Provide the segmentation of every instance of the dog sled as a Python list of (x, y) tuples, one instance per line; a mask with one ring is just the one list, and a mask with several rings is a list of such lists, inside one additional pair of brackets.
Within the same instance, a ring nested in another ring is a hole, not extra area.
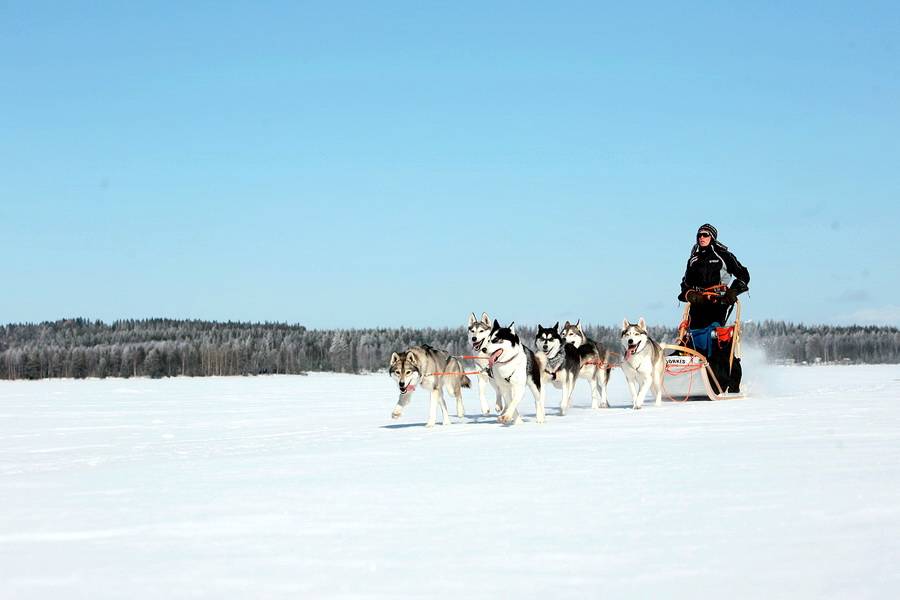
[[(674, 397), (666, 392), (670, 399), (675, 401), (741, 399), (746, 397), (744, 393), (734, 393), (728, 391), (726, 382), (720, 382), (708, 355), (698, 350), (689, 327), (690, 304), (686, 303), (676, 339), (673, 344), (660, 344), (666, 354), (666, 379), (687, 377), (687, 395), (682, 398)], [(728, 375), (733, 370), (735, 359), (741, 358), (741, 305), (738, 299), (726, 315), (726, 324), (733, 308), (734, 320), (733, 325), (711, 328), (708, 348), (730, 346), (727, 359)], [(722, 296), (724, 285), (706, 289), (703, 293), (710, 296)], [(695, 379), (699, 377), (705, 393), (693, 393)]]

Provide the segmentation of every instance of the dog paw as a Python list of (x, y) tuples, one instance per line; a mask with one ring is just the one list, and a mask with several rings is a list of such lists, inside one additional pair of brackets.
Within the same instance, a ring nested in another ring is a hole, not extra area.
[(393, 411), (391, 414), (391, 418), (394, 420), (399, 419), (401, 415), (401, 413), (397, 411)]
[(435, 425), (435, 423), (431, 422), (427, 423), (425, 425), (426, 428), (433, 428)]
[(635, 410), (641, 410), (642, 408), (642, 406), (638, 406), (636, 405), (632, 407), (634, 411)]

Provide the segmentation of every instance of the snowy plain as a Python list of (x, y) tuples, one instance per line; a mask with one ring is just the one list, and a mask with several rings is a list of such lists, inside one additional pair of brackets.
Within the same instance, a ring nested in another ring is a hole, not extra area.
[(759, 365), (747, 369), (748, 400), (651, 404), (632, 412), (621, 373), (613, 373), (610, 409), (591, 411), (587, 385), (579, 383), (575, 408), (565, 417), (556, 416), (558, 391), (550, 390), (546, 424), (533, 422), (533, 401), (526, 395), (524, 425), (505, 428), (479, 415), (476, 389), (465, 390), (467, 420), (426, 430), (427, 395), (419, 390), (400, 421), (389, 420), (397, 390), (387, 374), (109, 380), (0, 382), (0, 597), (5, 598), (664, 598), (886, 598), (900, 595), (900, 366), (780, 367)]

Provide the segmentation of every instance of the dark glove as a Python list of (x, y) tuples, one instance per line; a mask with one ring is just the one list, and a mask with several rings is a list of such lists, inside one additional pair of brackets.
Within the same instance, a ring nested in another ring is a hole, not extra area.
[(702, 292), (695, 290), (688, 290), (685, 294), (685, 298), (688, 303), (695, 304), (700, 304), (705, 303), (709, 300)]
[(733, 305), (737, 300), (738, 292), (733, 289), (728, 289), (722, 298), (722, 302), (728, 305)]

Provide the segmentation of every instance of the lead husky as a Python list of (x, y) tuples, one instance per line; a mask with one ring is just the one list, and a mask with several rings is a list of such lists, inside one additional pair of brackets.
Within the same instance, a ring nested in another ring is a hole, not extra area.
[[(484, 393), (489, 383), (494, 390), (496, 398), (495, 402), (497, 414), (501, 413), (503, 409), (502, 396), (499, 388), (492, 376), (492, 371), (487, 365), (487, 361), (479, 360), (477, 366), (478, 372), (478, 384), (479, 398), (483, 415), (490, 415), (490, 410)], [(468, 331), (472, 349), (477, 353), (493, 327), (487, 313), (483, 312), (481, 320), (477, 319), (475, 313), (471, 313), (468, 320)]]
[(490, 332), (481, 347), (481, 352), (489, 357), (488, 365), (499, 388), (505, 407), (498, 418), (501, 423), (522, 423), (517, 407), (524, 395), (526, 386), (530, 389), (535, 399), (536, 419), (538, 423), (543, 423), (545, 418), (544, 399), (544, 390), (541, 373), (543, 366), (530, 349), (521, 344), (512, 322), (509, 327), (501, 327), (495, 318)]
[(449, 412), (442, 391), (444, 387), (456, 397), (457, 414), (459, 418), (465, 418), (461, 387), (470, 388), (470, 379), (464, 375), (434, 375), (443, 372), (458, 373), (462, 371), (459, 361), (446, 352), (427, 345), (410, 347), (406, 352), (393, 352), (390, 361), (390, 374), (398, 383), (400, 394), (397, 404), (392, 412), (392, 419), (400, 418), (404, 407), (408, 404), (415, 389), (419, 385), (431, 390), (431, 397), (429, 417), (426, 427), (434, 427), (438, 405), (442, 408), (444, 426), (450, 424)]
[(648, 388), (652, 388), (655, 395), (655, 406), (661, 406), (662, 380), (665, 372), (666, 360), (661, 346), (649, 337), (645, 320), (642, 316), (636, 326), (624, 318), (621, 338), (624, 355), (623, 368), (633, 400), (633, 409), (641, 409)]
[(607, 387), (612, 367), (613, 352), (597, 342), (587, 337), (580, 324), (580, 319), (573, 325), (567, 320), (560, 335), (567, 345), (572, 345), (577, 352), (579, 368), (576, 374), (563, 397), (560, 407), (561, 414), (565, 414), (572, 402), (571, 398), (574, 390), (576, 378), (587, 379), (591, 388), (592, 409), (609, 408)]

